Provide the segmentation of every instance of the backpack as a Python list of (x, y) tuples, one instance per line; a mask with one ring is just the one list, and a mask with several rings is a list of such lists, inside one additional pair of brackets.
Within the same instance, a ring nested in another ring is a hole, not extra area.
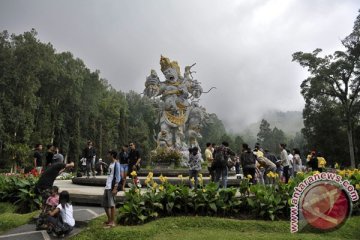
[(242, 164), (243, 168), (250, 167), (255, 167), (255, 161), (256, 163), (255, 155), (251, 152), (245, 152), (243, 153)]
[[(117, 165), (121, 165), (117, 163), (119, 162), (115, 162), (114, 165), (114, 173), (112, 183), (112, 188), (110, 189), (113, 189), (116, 182), (116, 178), (115, 175), (117, 167)], [(121, 175), (120, 178), (121, 178), (119, 184), (118, 182), (117, 190), (118, 192), (122, 190), (122, 180)]]
[(217, 167), (223, 167), (227, 166), (227, 163), (228, 159), (225, 155), (225, 149), (222, 147), (217, 147), (219, 148), (215, 149), (214, 154), (214, 165)]

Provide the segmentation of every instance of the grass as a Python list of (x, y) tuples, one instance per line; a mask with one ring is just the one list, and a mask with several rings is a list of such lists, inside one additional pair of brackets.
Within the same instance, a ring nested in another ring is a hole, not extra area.
[(135, 226), (120, 226), (110, 229), (102, 229), (102, 223), (105, 219), (105, 217), (98, 218), (90, 222), (88, 229), (70, 239), (82, 240), (99, 239), (125, 239), (129, 240), (134, 239), (138, 240), (145, 239), (153, 240), (184, 239), (188, 240), (203, 239), (209, 240), (228, 239), (303, 239), (315, 239), (319, 240), (324, 239), (328, 240), (335, 239), (359, 239), (358, 227), (360, 226), (360, 216), (349, 219), (343, 227), (333, 232), (321, 233), (301, 233), (291, 234), (289, 228), (289, 221), (279, 221), (243, 220), (238, 220), (208, 217), (173, 217), (163, 218), (143, 225)]
[(23, 225), (27, 223), (35, 216), (39, 214), (39, 212), (37, 211), (30, 213), (24, 214), (20, 214), (14, 213), (16, 209), (16, 207), (10, 203), (8, 203), (0, 202), (0, 233), (2, 233), (16, 227)]

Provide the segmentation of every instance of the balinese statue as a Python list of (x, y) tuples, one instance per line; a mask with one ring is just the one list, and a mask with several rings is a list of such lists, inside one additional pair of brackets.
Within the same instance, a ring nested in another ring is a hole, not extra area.
[(150, 75), (146, 78), (144, 94), (151, 98), (160, 98), (159, 108), (160, 112), (158, 122), (160, 126), (160, 131), (157, 135), (156, 139), (158, 148), (169, 148), (176, 149), (182, 152), (186, 152), (189, 147), (198, 146), (197, 139), (201, 137), (200, 130), (206, 113), (204, 109), (200, 107), (194, 100), (199, 99), (203, 91), (202, 87), (198, 81), (193, 79), (191, 69), (195, 64), (185, 67), (184, 76), (181, 75), (179, 66), (176, 61), (172, 61), (168, 58), (161, 56), (160, 63), (162, 72), (165, 78), (165, 82), (160, 80), (155, 70), (151, 70)]

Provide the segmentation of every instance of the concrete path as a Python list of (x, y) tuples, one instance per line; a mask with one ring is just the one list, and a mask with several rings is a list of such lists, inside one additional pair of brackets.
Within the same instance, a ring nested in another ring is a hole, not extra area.
[[(39, 231), (34, 230), (36, 229), (35, 223), (30, 223), (16, 228), (4, 233), (0, 236), (0, 240), (6, 239), (9, 240), (42, 240), (59, 239), (49, 235), (45, 230)], [(89, 221), (95, 218), (105, 214), (104, 209), (100, 207), (88, 206), (78, 206), (74, 205), (74, 217), (76, 221), (75, 227), (69, 235), (65, 237), (65, 239), (69, 237), (77, 234), (82, 231), (84, 227), (86, 227)]]

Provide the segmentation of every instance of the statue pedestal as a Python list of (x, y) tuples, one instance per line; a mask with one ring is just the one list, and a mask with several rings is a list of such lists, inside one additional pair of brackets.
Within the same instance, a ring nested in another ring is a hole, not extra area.
[(171, 169), (175, 169), (175, 163), (171, 161), (172, 162), (161, 162), (155, 163), (153, 164), (154, 168), (154, 170), (162, 170)]

